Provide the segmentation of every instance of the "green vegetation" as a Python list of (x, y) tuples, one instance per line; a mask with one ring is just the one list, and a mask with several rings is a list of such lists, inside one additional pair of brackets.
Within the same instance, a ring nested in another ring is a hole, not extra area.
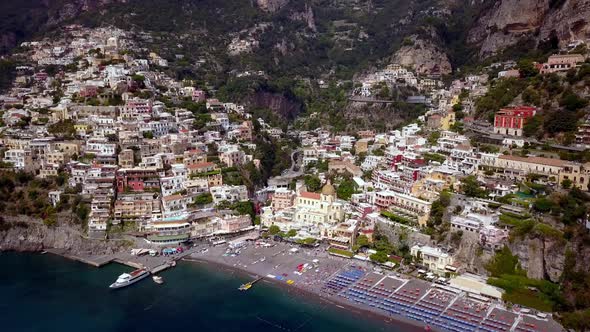
[(518, 257), (514, 256), (508, 247), (505, 247), (498, 252), (486, 266), (486, 269), (491, 273), (492, 277), (488, 279), (488, 283), (501, 288), (507, 292), (503, 295), (503, 300), (544, 311), (552, 311), (557, 303), (561, 301), (561, 295), (559, 291), (559, 286), (548, 281), (542, 280), (530, 279), (526, 277), (526, 273), (521, 267), (518, 261)]
[(193, 203), (197, 205), (203, 205), (210, 204), (213, 202), (213, 198), (211, 194), (209, 193), (203, 193), (198, 195), (193, 199)]
[(351, 196), (355, 193), (356, 189), (356, 183), (350, 178), (346, 178), (338, 184), (337, 190), (337, 197), (344, 200), (350, 200)]
[(349, 251), (331, 247), (329, 249), (328, 247), (328, 252), (350, 258), (352, 258), (354, 255), (355, 254)]
[(84, 226), (87, 221), (87, 217), (90, 210), (88, 204), (84, 203), (81, 197), (75, 194), (63, 194), (60, 201), (55, 208), (52, 206), (48, 198), (48, 192), (52, 190), (58, 190), (64, 183), (66, 178), (64, 174), (60, 174), (56, 177), (44, 179), (35, 178), (32, 174), (21, 172), (0, 171), (0, 214), (5, 215), (24, 215), (41, 219), (47, 226), (53, 226), (58, 222), (57, 213), (71, 216), (70, 220), (75, 223), (80, 224)]
[(482, 116), (492, 114), (501, 108), (506, 106), (512, 102), (526, 87), (526, 81), (515, 78), (510, 78), (508, 79), (502, 79), (495, 82), (490, 88), (490, 89), (486, 95), (477, 100), (476, 107), (477, 115)]
[(276, 234), (280, 233), (280, 229), (279, 227), (275, 225), (271, 225), (268, 230), (268, 232), (272, 235), (278, 235)]
[(436, 153), (425, 153), (424, 156), (425, 160), (428, 161), (435, 161), (442, 164), (446, 159), (447, 157), (443, 155)]
[(559, 286), (548, 281), (544, 280), (529, 279), (524, 276), (508, 275), (503, 275), (502, 277), (489, 279), (487, 283), (501, 288), (506, 291), (503, 297), (505, 301), (529, 307), (546, 312), (552, 312), (556, 304), (560, 297)]
[(306, 175), (304, 180), (308, 191), (313, 192), (318, 192), (321, 188), (321, 181), (318, 176), (312, 175)]
[(406, 218), (401, 217), (389, 211), (384, 211), (381, 211), (381, 215), (393, 221), (401, 224), (408, 225), (414, 224), (414, 222)]
[(483, 189), (478, 182), (476, 176), (467, 176), (461, 180), (462, 185), (461, 186), (463, 192), (466, 196), (471, 197), (483, 198), (487, 198), (489, 194), (487, 190)]
[(382, 251), (378, 251), (377, 253), (373, 254), (370, 255), (370, 259), (375, 262), (383, 264), (384, 263), (388, 261), (389, 261), (389, 257), (386, 253)]
[(76, 131), (74, 127), (75, 123), (73, 120), (63, 120), (48, 126), (48, 132), (58, 137), (66, 139), (72, 139), (76, 136)]
[(432, 203), (430, 217), (428, 221), (428, 226), (433, 227), (441, 225), (443, 221), (443, 217), (446, 210), (451, 202), (451, 193), (447, 191), (443, 191), (440, 195), (439, 199)]
[(306, 239), (301, 239), (297, 241), (297, 243), (305, 245), (314, 245), (317, 241), (316, 239), (312, 238), (304, 238)]

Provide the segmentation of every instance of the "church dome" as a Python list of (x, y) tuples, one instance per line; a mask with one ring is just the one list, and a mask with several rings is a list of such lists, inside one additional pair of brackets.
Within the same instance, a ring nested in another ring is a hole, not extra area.
[(328, 182), (322, 189), (322, 195), (330, 196), (334, 196), (336, 195), (336, 191), (332, 184), (331, 186), (331, 184), (329, 180)]

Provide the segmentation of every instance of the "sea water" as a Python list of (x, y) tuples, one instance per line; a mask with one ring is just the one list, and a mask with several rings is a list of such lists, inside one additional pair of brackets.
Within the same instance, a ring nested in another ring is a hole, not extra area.
[(102, 332), (121, 331), (219, 331), (339, 331), (383, 331), (406, 332), (410, 329), (361, 313), (354, 313), (300, 293), (291, 288), (265, 282), (260, 282), (247, 292), (237, 291), (239, 285), (252, 279), (247, 275), (217, 266), (186, 262), (160, 274), (166, 282), (161, 286), (147, 278), (129, 287), (112, 291), (108, 286), (122, 273), (133, 269), (117, 264), (110, 264), (99, 269), (53, 255), (6, 253), (0, 253), (0, 331), (61, 331), (98, 331)]

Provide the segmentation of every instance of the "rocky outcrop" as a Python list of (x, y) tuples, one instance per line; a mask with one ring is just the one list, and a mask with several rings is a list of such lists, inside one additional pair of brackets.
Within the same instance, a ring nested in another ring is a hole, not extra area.
[(124, 243), (120, 241), (92, 240), (87, 238), (75, 226), (64, 225), (53, 227), (48, 227), (37, 221), (26, 220), (26, 218), (20, 218), (17, 224), (14, 220), (7, 222), (13, 226), (6, 230), (0, 232), (0, 251), (40, 251), (46, 249), (63, 249), (75, 254), (86, 254), (90, 253), (96, 255), (110, 254), (120, 252), (124, 247)]
[(273, 13), (276, 12), (289, 3), (289, 0), (256, 0), (257, 5), (263, 10), (269, 12)]
[(290, 16), (291, 20), (301, 21), (305, 23), (309, 29), (315, 32), (317, 31), (316, 25), (315, 22), (314, 14), (311, 6), (306, 3), (304, 9), (304, 10), (292, 13)]
[(566, 247), (562, 241), (549, 238), (525, 238), (525, 239), (511, 242), (509, 246), (513, 254), (518, 256), (522, 268), (526, 271), (529, 278), (542, 279), (546, 278), (554, 282), (558, 282), (560, 278), (564, 268)]
[(548, 0), (499, 0), (490, 8), (484, 11), (474, 27), (469, 31), (468, 42), (480, 45), (480, 56), (485, 57), (496, 53), (509, 46), (515, 45), (523, 38), (533, 38), (538, 42), (547, 40), (555, 35), (562, 44), (575, 39), (587, 39), (590, 35), (590, 0), (568, 0), (564, 1)]
[(302, 109), (302, 105), (301, 103), (290, 98), (284, 94), (261, 90), (256, 92), (249, 98), (248, 102), (252, 107), (261, 108), (266, 108), (271, 110), (281, 118), (290, 121), (295, 119)]
[(392, 63), (396, 63), (410, 68), (416, 72), (423, 75), (440, 74), (446, 75), (452, 73), (452, 68), (448, 57), (445, 52), (430, 41), (425, 40), (414, 37), (410, 37), (404, 44), (394, 55), (392, 58)]

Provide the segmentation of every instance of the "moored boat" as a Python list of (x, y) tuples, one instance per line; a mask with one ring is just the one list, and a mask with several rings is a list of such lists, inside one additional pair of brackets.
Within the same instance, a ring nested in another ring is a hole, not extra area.
[(152, 278), (155, 283), (159, 284), (163, 284), (164, 282), (163, 278), (159, 276), (155, 275), (153, 275)]
[(137, 282), (143, 279), (148, 276), (149, 276), (149, 272), (145, 269), (138, 269), (128, 273), (124, 273), (120, 275), (114, 283), (110, 285), (110, 289), (116, 289), (128, 286)]

